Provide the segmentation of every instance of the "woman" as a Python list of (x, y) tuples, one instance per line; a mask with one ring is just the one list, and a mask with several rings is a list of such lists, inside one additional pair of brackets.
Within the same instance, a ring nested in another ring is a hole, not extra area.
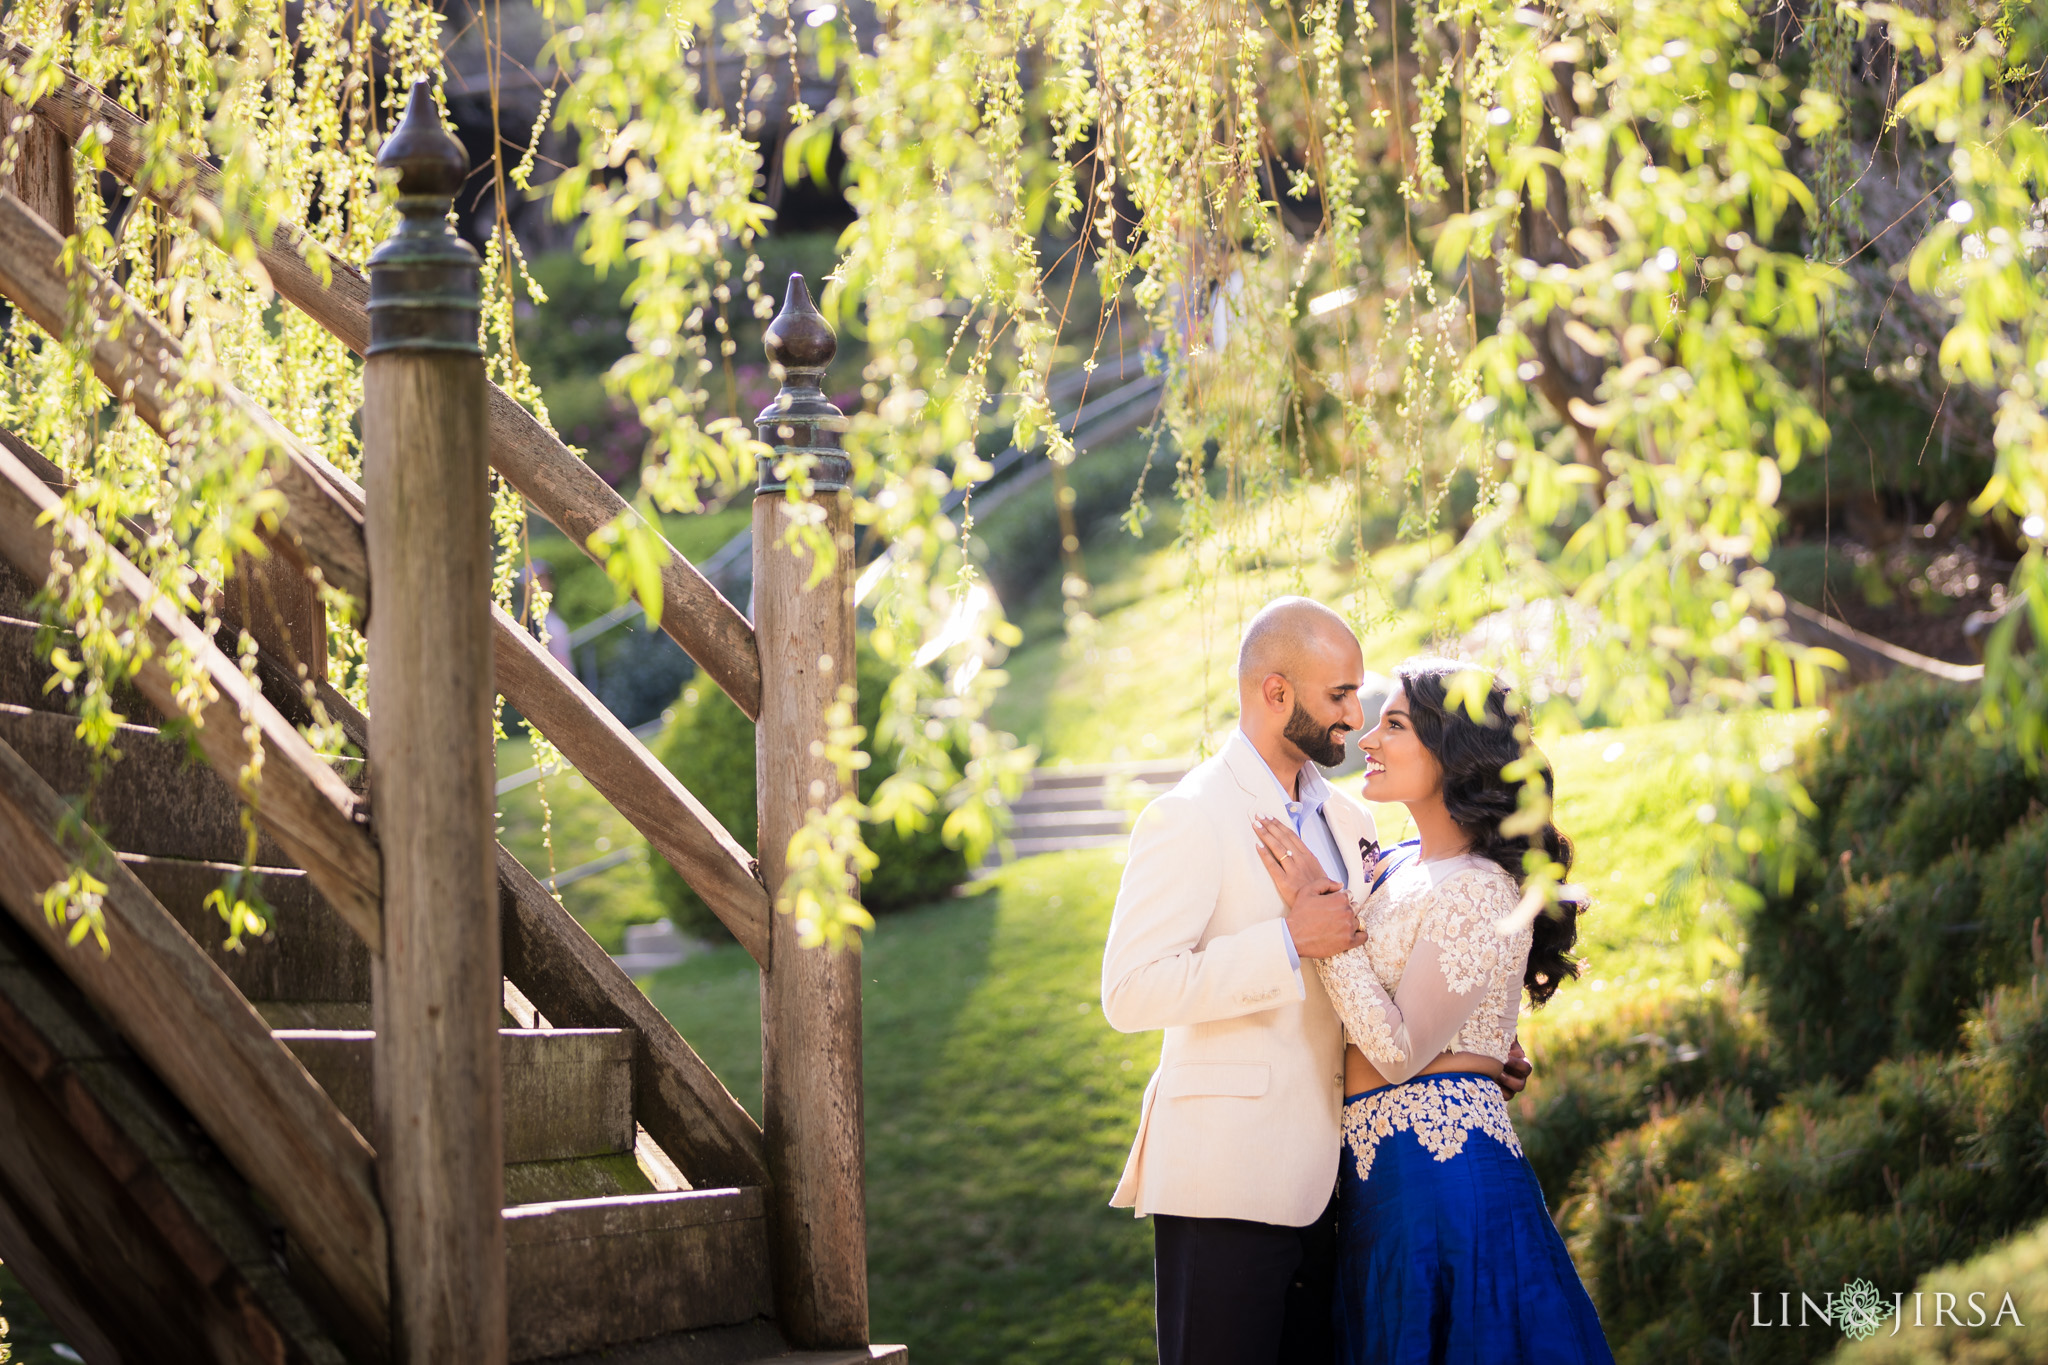
[[(1545, 817), (1536, 830), (1513, 833), (1523, 778), (1503, 775), (1528, 771), (1549, 790), (1548, 768), (1519, 737), (1504, 685), (1491, 679), (1480, 722), (1449, 694), (1468, 665), (1428, 658), (1403, 664), (1375, 727), (1360, 740), (1367, 759), (1366, 800), (1406, 804), (1420, 838), (1383, 856), (1369, 875), (1360, 920), (1366, 943), (1316, 965), (1347, 1037), (1336, 1328), (1341, 1365), (1423, 1362), (1612, 1362), (1596, 1314), (1547, 1211), (1540, 1187), (1518, 1144), (1497, 1082), (1515, 1035), (1521, 992), (1539, 1006), (1577, 969), (1575, 904), (1539, 911), (1521, 907), (1526, 856), (1534, 846), (1569, 871), (1572, 845)], [(1262, 860), (1288, 903), (1335, 888), (1289, 824), (1258, 818)]]

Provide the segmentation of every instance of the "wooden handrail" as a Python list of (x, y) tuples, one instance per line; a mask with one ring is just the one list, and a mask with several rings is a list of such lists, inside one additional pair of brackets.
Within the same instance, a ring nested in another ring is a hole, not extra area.
[[(487, 390), (491, 463), (536, 509), (589, 555), (588, 537), (621, 515), (638, 520), (638, 514), (583, 461), (497, 385)], [(761, 701), (760, 665), (752, 625), (693, 565), (671, 546), (663, 570), (662, 628), (751, 719), (758, 719)], [(183, 217), (196, 197), (219, 201), (218, 172), (193, 158), (185, 158), (183, 180), (160, 185), (144, 174), (143, 122), (94, 86), (64, 69), (57, 88), (36, 102), (32, 113), (74, 141), (96, 124), (100, 131), (107, 169), (126, 184)], [(278, 293), (360, 356), (368, 343), (368, 279), (351, 265), (332, 261), (326, 282), (304, 260), (305, 233), (298, 225), (283, 223), (257, 254)], [(20, 67), (35, 55), (23, 43), (9, 42), (4, 59)]]
[[(361, 514), (339, 502), (320, 470), (321, 463), (264, 409), (226, 381), (212, 383), (212, 400), (231, 408), (286, 455), (270, 465), (274, 486), (292, 507), (291, 532), (266, 537), (278, 552), (302, 568), (317, 568), (328, 583), (369, 606), (370, 592)], [(169, 408), (183, 400), (172, 380), (186, 369), (183, 346), (140, 305), (100, 272), (87, 267), (88, 302), (101, 324), (92, 342), (93, 370), (110, 392), (133, 403), (140, 417), (162, 435)], [(61, 263), (65, 239), (11, 192), (0, 192), (0, 293), (53, 337), (65, 335), (71, 285)]]
[(345, 784), (227, 657), (134, 567), (67, 511), (40, 479), (10, 453), (0, 449), (0, 554), (35, 582), (47, 577), (55, 556), (76, 565), (87, 555), (104, 554), (112, 564), (108, 605), (121, 612), (141, 612), (151, 651), (134, 678), (135, 685), (167, 718), (183, 714), (178, 683), (163, 663), (174, 647), (198, 662), (212, 697), (202, 704), (194, 741), (211, 765), (238, 792), (252, 756), (247, 733), (252, 730), (260, 747), (261, 775), (246, 797), (263, 827), (309, 876), (332, 907), (374, 949), (382, 943), (381, 867), (377, 851), (358, 815), (358, 800)]
[(586, 780), (677, 870), (761, 966), (769, 962), (771, 903), (748, 854), (682, 783), (519, 623), (500, 609), (495, 611), (495, 670), (500, 691), (560, 751)]
[(115, 1026), (198, 1121), (239, 1172), (277, 1209), (281, 1221), (366, 1333), (380, 1340), (387, 1332), (389, 1295), (387, 1232), (368, 1145), (212, 961), (113, 854), (98, 846), (96, 869), (108, 885), (101, 902), (108, 949), (66, 943), (66, 926), (52, 924), (43, 913), (42, 891), (66, 876), (71, 859), (59, 836), (69, 809), (9, 745), (0, 746), (0, 898), (14, 919)]
[[(769, 905), (746, 852), (688, 792), (511, 618), (500, 612), (493, 621), (500, 690), (522, 714), (527, 715), (685, 878), (758, 961), (767, 961)], [(370, 593), (363, 528), (363, 492), (353, 481), (304, 446), (260, 405), (225, 383), (215, 385), (214, 400), (232, 405), (284, 451), (290, 478), (277, 481), (288, 508), (273, 543), (290, 555), (304, 546), (329, 580), (367, 600)], [(124, 320), (118, 336), (103, 330), (94, 347), (95, 366), (109, 390), (132, 397), (140, 413), (159, 429), (169, 399), (167, 378), (183, 364), (183, 348), (134, 301), (96, 273), (93, 283), (96, 304)], [(0, 191), (0, 291), (46, 330), (62, 334), (68, 289), (59, 261), (63, 240), (14, 196)], [(40, 582), (47, 568), (39, 564), (31, 573)], [(366, 939), (377, 950), (381, 938)]]
[[(546, 737), (610, 804), (672, 864), (759, 964), (768, 963), (771, 905), (748, 853), (670, 772), (515, 619), (500, 609), (493, 612), (494, 665), (499, 692)], [(324, 474), (339, 498), (356, 510), (363, 506), (363, 490), (329, 465)]]

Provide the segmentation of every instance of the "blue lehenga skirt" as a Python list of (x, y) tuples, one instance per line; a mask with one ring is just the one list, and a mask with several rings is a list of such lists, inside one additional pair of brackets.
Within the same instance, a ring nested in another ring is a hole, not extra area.
[(1434, 1073), (1346, 1098), (1339, 1190), (1340, 1237), (1335, 1305), (1339, 1365), (1576, 1365), (1612, 1362), (1594, 1307), (1552, 1221), (1535, 1174), (1523, 1154), (1496, 1081), (1474, 1073)]

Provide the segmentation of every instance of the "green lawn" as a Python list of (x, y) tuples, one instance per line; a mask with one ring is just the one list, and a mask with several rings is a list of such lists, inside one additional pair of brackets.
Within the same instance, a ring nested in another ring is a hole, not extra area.
[[(865, 1026), (872, 1318), (875, 1340), (909, 1342), (915, 1359), (959, 1365), (981, 1362), (1069, 1361), (1115, 1365), (1150, 1358), (1150, 1226), (1106, 1207), (1158, 1049), (1157, 1037), (1117, 1035), (1103, 1020), (1098, 1003), (1100, 955), (1121, 854), (1096, 851), (1043, 857), (1005, 868), (964, 899), (883, 918), (865, 952)], [(712, 952), (648, 980), (649, 994), (749, 1108), (759, 1113), (758, 975), (741, 949)]]
[[(1039, 857), (1001, 870), (964, 898), (882, 919), (865, 952), (871, 1285), (876, 1340), (907, 1341), (921, 1358), (947, 1362), (1140, 1361), (1150, 1349), (1149, 1227), (1104, 1208), (1132, 1134), (1143, 1086), (1157, 1058), (1158, 1035), (1122, 1036), (1107, 1028), (1099, 1009), (1100, 954), (1122, 859), (1117, 849)], [(1717, 738), (1701, 721), (1563, 736), (1547, 746), (1560, 777), (1559, 821), (1580, 840), (1579, 874), (1600, 898), (1584, 923), (1591, 970), (1524, 1028), (1540, 1072), (1545, 1031), (1581, 1029), (1626, 1002), (1697, 988), (1733, 965), (1727, 918), (1702, 908), (1696, 806), (1702, 794), (1689, 756)], [(648, 994), (757, 1116), (760, 1080), (757, 972), (742, 951), (729, 947), (650, 978)], [(1404, 813), (1381, 809), (1384, 832), (1398, 835)], [(1811, 715), (1774, 722), (1789, 734), (1813, 722)]]

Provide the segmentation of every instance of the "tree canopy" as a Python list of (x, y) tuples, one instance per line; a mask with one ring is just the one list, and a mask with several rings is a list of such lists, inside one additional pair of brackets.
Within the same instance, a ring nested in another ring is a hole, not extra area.
[[(876, 651), (896, 667), (877, 735), (901, 754), (873, 809), (908, 826), (934, 819), (978, 849), (1027, 758), (982, 722), (1000, 613), (960, 614), (977, 574), (945, 496), (986, 476), (988, 432), (1074, 460), (1046, 390), (1055, 367), (1091, 363), (1130, 326), (1157, 332), (1191, 592), (1283, 554), (1260, 510), (1311, 487), (1343, 494), (1362, 570), (1343, 608), (1360, 621), (1388, 608), (1364, 569), (1364, 527), (1389, 514), (1405, 536), (1453, 535), (1423, 588), (1450, 628), (1547, 597), (1572, 680), (1557, 689), (1512, 657), (1532, 706), (1555, 721), (1810, 703), (1837, 656), (1791, 632), (1771, 561), (1795, 493), (1835, 460), (1998, 549), (1976, 724), (2048, 745), (2048, 121), (2048, 11), (2022, 0), (1928, 0), (1924, 3), (1602, 0), (1279, 0), (1275, 3), (747, 0), (550, 0), (544, 124), (570, 152), (548, 166), (539, 128), (492, 127), (494, 202), (545, 192), (593, 265), (628, 279), (630, 349), (606, 379), (648, 432), (641, 504), (686, 510), (749, 483), (761, 449), (714, 379), (734, 361), (737, 328), (774, 310), (757, 247), (777, 226), (761, 190), (772, 179), (830, 181), (855, 212), (821, 303), (865, 358), (851, 432), (859, 520), (896, 550), (866, 598)], [(390, 223), (371, 161), (411, 77), (444, 78), (440, 50), (460, 33), (503, 47), (503, 6), (214, 0), (28, 1), (6, 10), (6, 95), (26, 107), (68, 66), (145, 119), (153, 174), (170, 183), (193, 156), (217, 168), (217, 195), (172, 212), (92, 174), (102, 149), (82, 140), (74, 259), (107, 270), (186, 342), (194, 391), (229, 378), (345, 470), (355, 468), (360, 363), (311, 321), (277, 304), (251, 247), (285, 221), (305, 226), (308, 259), (361, 262)], [(95, 388), (84, 315), (63, 338), (11, 321), (0, 416), (78, 478), (67, 500), (189, 606), (276, 509), (264, 436), (195, 401), (159, 435)], [(134, 641), (89, 581), (57, 584), (54, 611), (81, 631), (63, 657), (88, 734), (107, 741)], [(546, 419), (519, 357), (521, 306), (537, 292), (503, 212), (487, 238), (484, 331), (494, 378)], [(835, 869), (863, 856), (851, 797), (803, 832), (816, 874), (790, 892), (824, 938), (864, 921)], [(1802, 794), (1756, 755), (1725, 755), (1724, 840), (1744, 855), (1765, 850)], [(600, 540), (618, 582), (651, 603), (647, 549), (624, 524)], [(337, 601), (330, 645), (343, 689), (361, 697), (362, 641)], [(500, 593), (523, 561), (524, 508), (500, 488)], [(1088, 630), (1085, 584), (1073, 586), (1070, 621)], [(860, 763), (850, 713), (834, 752)]]

